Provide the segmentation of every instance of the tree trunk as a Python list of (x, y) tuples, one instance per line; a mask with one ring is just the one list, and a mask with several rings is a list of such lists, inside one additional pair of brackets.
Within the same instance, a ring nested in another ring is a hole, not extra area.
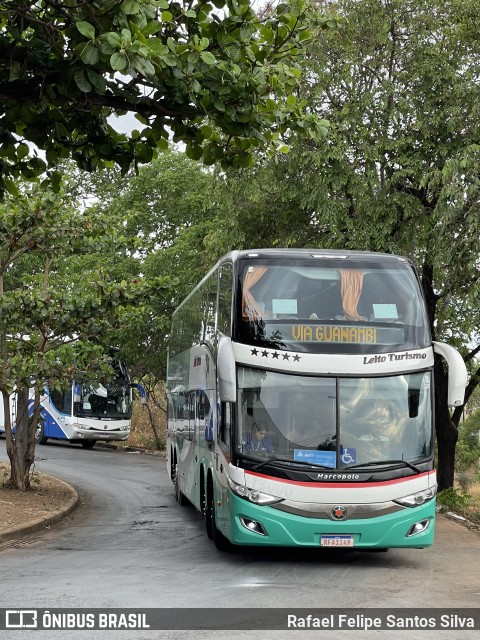
[(11, 476), (7, 484), (11, 487), (23, 491), (30, 489), (30, 483), (31, 477), (30, 470), (34, 462), (35, 456), (35, 432), (40, 410), (37, 402), (35, 402), (36, 409), (31, 417), (29, 417), (29, 388), (24, 388), (16, 391), (15, 432), (11, 437), (7, 437), (7, 452), (10, 460), (11, 470)]
[(455, 457), (455, 452), (458, 435), (458, 430), (450, 415), (449, 409), (446, 401), (448, 390), (448, 375), (439, 356), (435, 356), (435, 365), (434, 369), (435, 383), (435, 419), (437, 443), (438, 455), (438, 468), (437, 472), (438, 490), (439, 491), (453, 487), (454, 481)]
[(145, 406), (147, 407), (148, 416), (150, 425), (152, 429), (157, 447), (160, 445), (161, 441), (160, 435), (156, 425), (156, 421), (151, 408), (148, 402)]
[[(435, 391), (434, 409), (438, 457), (437, 472), (438, 490), (441, 491), (448, 488), (453, 487), (454, 481), (455, 457), (455, 450), (458, 437), (458, 430), (451, 417), (447, 401), (448, 395), (448, 374), (444, 367), (443, 361), (440, 356), (435, 355), (434, 375)], [(439, 297), (434, 291), (433, 282), (433, 266), (426, 255), (422, 267), (422, 287), (424, 291), (428, 316), (433, 340), (435, 340), (435, 324), (436, 310)]]

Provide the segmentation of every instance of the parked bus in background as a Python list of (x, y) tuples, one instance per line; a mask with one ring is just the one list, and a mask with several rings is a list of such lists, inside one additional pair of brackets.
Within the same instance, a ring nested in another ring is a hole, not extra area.
[(433, 543), (437, 481), (434, 466), (434, 352), (443, 355), (449, 366), (448, 404), (462, 405), (468, 375), (461, 355), (446, 343), (432, 342), (422, 291), (413, 264), (404, 257), (369, 252), (266, 249), (229, 253), (213, 268), (174, 313), (169, 348), (167, 383), (167, 465), (180, 504), (188, 500), (204, 514), (207, 534), (221, 550), (231, 544), (384, 549), (391, 547), (425, 548)]
[[(74, 381), (69, 388), (63, 391), (51, 389), (46, 382), (40, 401), (42, 406), (41, 417), (35, 435), (36, 444), (45, 444), (48, 439), (65, 440), (73, 444), (80, 444), (87, 449), (93, 448), (98, 441), (122, 441), (128, 438), (131, 426), (132, 388), (137, 388), (141, 401), (145, 400), (145, 391), (141, 385), (132, 384), (126, 364), (116, 358), (113, 362), (115, 377), (107, 384), (97, 382), (79, 383)], [(10, 398), (10, 407), (13, 426), (15, 421), (16, 407), (16, 398), (14, 393)], [(3, 405), (0, 417), (0, 431), (2, 431), (3, 415)], [(33, 405), (33, 393), (29, 402)]]

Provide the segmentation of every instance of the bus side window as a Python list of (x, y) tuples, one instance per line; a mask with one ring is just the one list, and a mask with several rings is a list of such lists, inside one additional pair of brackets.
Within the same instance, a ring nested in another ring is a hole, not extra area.
[(208, 423), (211, 417), (210, 412), (210, 402), (208, 397), (204, 391), (197, 391), (197, 400), (196, 407), (198, 423), (198, 427), (201, 433), (207, 433), (209, 427)]
[(50, 399), (55, 408), (60, 412), (62, 411), (63, 397), (63, 393), (60, 391), (56, 389), (50, 389)]
[(51, 402), (56, 409), (61, 413), (66, 413), (70, 415), (71, 411), (72, 393), (70, 388), (66, 391), (60, 391), (56, 389), (49, 389), (50, 397)]
[(219, 434), (219, 440), (224, 443), (229, 447), (231, 442), (232, 413), (232, 408), (231, 403), (227, 402), (221, 402), (221, 414)]
[(229, 263), (225, 263), (221, 268), (219, 275), (219, 286), (218, 309), (218, 330), (225, 335), (231, 336), (232, 294), (232, 283), (233, 279), (232, 270), (232, 265)]

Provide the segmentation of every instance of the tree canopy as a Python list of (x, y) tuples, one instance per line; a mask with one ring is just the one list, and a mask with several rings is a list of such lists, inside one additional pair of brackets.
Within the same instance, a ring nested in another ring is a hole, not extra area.
[[(326, 131), (294, 96), (300, 75), (299, 59), (309, 38), (307, 8), (304, 0), (287, 0), (257, 16), (248, 0), (199, 0), (176, 2), (165, 0), (66, 0), (62, 3), (48, 0), (9, 0), (0, 6), (0, 190), (16, 188), (11, 179), (21, 174), (30, 179), (50, 169), (53, 183), (59, 182), (54, 165), (71, 155), (82, 169), (91, 170), (104, 162), (115, 161), (125, 170), (133, 163), (149, 163), (157, 149), (166, 149), (170, 140), (185, 143), (187, 156), (212, 164), (219, 161), (240, 166), (250, 163), (255, 150), (264, 145), (282, 146), (281, 136), (291, 129), (313, 135)], [(135, 113), (140, 126), (128, 136), (118, 133), (108, 116)], [(328, 20), (319, 18), (316, 23), (328, 28)], [(38, 154), (32, 145), (45, 153)]]

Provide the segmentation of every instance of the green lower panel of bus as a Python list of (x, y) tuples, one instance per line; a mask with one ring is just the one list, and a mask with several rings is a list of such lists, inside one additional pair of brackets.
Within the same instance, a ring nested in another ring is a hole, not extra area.
[(324, 519), (314, 519), (285, 513), (268, 506), (259, 506), (230, 493), (230, 536), (226, 525), (224, 532), (234, 544), (247, 545), (316, 547), (351, 547), (368, 549), (397, 547), (420, 548), (431, 546), (434, 539), (435, 499), (416, 507), (406, 508), (391, 514), (371, 518), (346, 520), (341, 522)]

